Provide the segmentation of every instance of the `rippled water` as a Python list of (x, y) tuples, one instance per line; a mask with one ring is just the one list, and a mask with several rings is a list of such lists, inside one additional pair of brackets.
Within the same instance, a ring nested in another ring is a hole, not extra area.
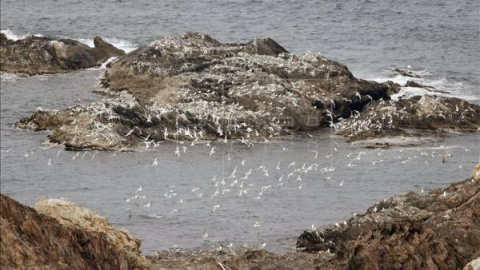
[[(116, 225), (127, 228), (143, 240), (143, 250), (147, 253), (177, 245), (182, 248), (196, 248), (217, 243), (256, 246), (266, 241), (269, 250), (286, 250), (292, 248), (298, 235), (313, 224), (320, 228), (348, 218), (354, 213), (362, 212), (370, 205), (393, 194), (445, 185), (466, 178), (480, 157), (480, 134), (453, 134), (447, 138), (427, 141), (424, 147), (406, 147), (375, 151), (348, 144), (327, 130), (300, 137), (291, 137), (247, 147), (242, 145), (219, 142), (198, 145), (165, 143), (154, 149), (143, 149), (130, 153), (94, 152), (66, 152), (60, 146), (44, 150), (41, 147), (48, 133), (27, 131), (11, 128), (13, 123), (38, 108), (57, 109), (102, 99), (88, 91), (94, 88), (101, 71), (95, 69), (65, 74), (24, 78), (6, 74), (1, 74), (1, 191), (24, 203), (32, 205), (42, 197), (65, 197), (100, 213)], [(203, 31), (224, 42), (244, 41), (261, 36), (270, 36), (292, 52), (319, 51), (348, 65), (356, 76), (381, 80), (389, 78), (388, 68), (403, 67), (423, 72), (428, 82), (440, 88), (446, 88), (479, 102), (479, 1), (408, 1), (326, 1), (221, 1), (118, 1), (1, 1), (1, 28), (13, 35), (21, 36), (28, 33), (85, 39), (98, 34), (127, 50), (158, 37), (190, 31)], [(139, 200), (126, 200), (135, 195), (146, 197)], [(247, 179), (240, 180), (250, 168), (252, 172)], [(311, 168), (300, 175), (295, 169)], [(201, 238), (208, 232), (208, 243)], [(407, 78), (391, 77), (398, 82)], [(178, 146), (180, 156), (174, 154)], [(209, 156), (213, 146), (216, 152)], [(448, 162), (441, 163), (445, 155)]]

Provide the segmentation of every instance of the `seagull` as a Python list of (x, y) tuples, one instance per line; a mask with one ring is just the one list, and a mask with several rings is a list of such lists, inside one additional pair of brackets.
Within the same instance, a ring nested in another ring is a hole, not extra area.
[(215, 147), (212, 147), (212, 148), (209, 155), (211, 157), (215, 152)]
[(134, 128), (130, 130), (124, 137), (128, 137), (129, 136), (133, 133), (134, 129)]
[(136, 191), (135, 193), (141, 192), (143, 190), (143, 186), (140, 186)]
[(236, 166), (229, 177), (230, 178), (236, 178), (235, 173), (236, 175), (237, 168)]
[(208, 238), (208, 233), (207, 232), (203, 234), (202, 237), (203, 241), (208, 242), (209, 241)]

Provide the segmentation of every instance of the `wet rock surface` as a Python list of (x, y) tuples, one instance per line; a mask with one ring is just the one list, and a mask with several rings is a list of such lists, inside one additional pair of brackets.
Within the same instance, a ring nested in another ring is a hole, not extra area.
[(330, 253), (331, 257), (324, 257), (319, 260), (317, 265), (318, 269), (462, 269), (467, 263), (480, 256), (480, 182), (472, 178), (445, 188), (434, 189), (427, 194), (418, 194), (412, 192), (385, 200), (369, 208), (365, 214), (353, 217), (343, 223), (339, 223), (333, 228), (322, 231), (306, 231), (298, 238), (297, 247), (307, 252), (325, 252)]
[(1, 218), (0, 227), (1, 231), (0, 252), (0, 269), (7, 269), (107, 269), (115, 270), (120, 269), (145, 269), (152, 267), (147, 260), (138, 253), (138, 246), (134, 243), (128, 245), (121, 241), (119, 236), (125, 233), (122, 231), (117, 231), (106, 222), (90, 211), (80, 207), (72, 211), (64, 208), (74, 207), (72, 203), (62, 200), (47, 200), (40, 203), (37, 208), (49, 215), (42, 214), (32, 208), (24, 206), (4, 195), (0, 195)]
[(57, 112), (37, 112), (19, 122), (16, 126), (40, 130), (47, 129), (54, 131), (50, 139), (75, 149), (92, 148), (117, 150), (135, 145), (147, 138), (151, 143), (165, 140), (191, 140), (238, 139), (243, 141), (258, 140), (326, 126), (342, 117), (347, 117), (355, 110), (360, 110), (372, 100), (388, 99), (389, 85), (355, 79), (346, 66), (318, 55), (307, 54), (302, 56), (291, 55), (272, 39), (257, 39), (245, 44), (223, 44), (205, 34), (190, 33), (185, 36), (161, 39), (143, 46), (112, 63), (101, 81), (102, 88), (97, 91), (109, 97), (105, 101), (94, 103), (89, 106), (70, 108)]
[(92, 48), (75, 40), (69, 39), (55, 39), (44, 37), (30, 36), (20, 40), (8, 40), (3, 33), (0, 42), (0, 52), (1, 56), (0, 67), (1, 71), (13, 73), (21, 73), (31, 75), (42, 74), (59, 73), (98, 66), (111, 57), (123, 56), (125, 52), (104, 41), (99, 37), (94, 38), (95, 47)]

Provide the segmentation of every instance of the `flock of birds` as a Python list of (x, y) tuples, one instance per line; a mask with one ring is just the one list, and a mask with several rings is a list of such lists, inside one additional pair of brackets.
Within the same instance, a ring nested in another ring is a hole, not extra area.
[[(143, 183), (138, 179), (139, 186), (125, 197), (126, 208), (130, 218), (168, 219), (181, 215), (183, 210), (189, 207), (200, 204), (204, 215), (210, 215), (213, 219), (223, 211), (229, 211), (233, 207), (245, 207), (240, 203), (250, 200), (260, 206), (267, 197), (286, 196), (303, 196), (302, 190), (318, 187), (318, 181), (337, 186), (340, 189), (345, 188), (353, 179), (345, 178), (345, 171), (367, 166), (375, 169), (384, 165), (395, 164), (399, 165), (411, 163), (428, 169), (432, 163), (445, 163), (454, 157), (455, 151), (471, 151), (467, 148), (446, 146), (384, 149), (366, 149), (350, 145), (329, 135), (330, 140), (320, 145), (308, 136), (307, 149), (297, 149), (298, 145), (287, 141), (277, 140), (254, 144), (254, 148), (262, 147), (272, 152), (272, 156), (263, 162), (254, 157), (242, 158), (241, 148), (246, 148), (240, 144), (219, 142), (207, 142), (194, 144), (190, 142), (162, 143), (161, 152), (153, 147), (139, 148), (148, 154), (144, 156), (156, 156), (149, 162), (144, 162), (144, 170), (166, 169), (165, 159), (173, 159), (181, 163), (183, 159), (202, 158), (219, 172), (206, 178), (204, 173), (198, 173), (203, 178), (203, 184), (195, 184), (187, 188), (174, 185), (165, 186), (163, 194), (149, 194), (152, 183)], [(129, 155), (129, 153), (113, 152), (83, 151), (85, 152), (74, 152), (71, 157), (72, 161), (79, 159), (95, 160), (101, 152), (101, 158), (112, 158), (118, 155)], [(264, 242), (253, 247), (266, 248), (266, 242), (260, 241), (264, 223), (275, 222), (263, 219), (257, 213), (251, 221), (250, 228), (255, 231), (258, 238), (252, 242)], [(233, 243), (224, 244), (210, 237), (216, 233), (205, 228), (204, 233), (197, 238), (207, 244), (216, 243), (217, 248), (234, 247)], [(55, 166), (55, 160), (65, 150), (61, 149), (46, 160), (46, 166)], [(290, 154), (302, 151), (302, 158), (287, 160)], [(57, 145), (46, 142), (41, 148), (44, 152)], [(37, 152), (36, 150), (24, 154), (24, 158), (29, 158)], [(8, 149), (1, 152), (8, 152), (13, 149)], [(232, 206), (232, 200), (238, 203)], [(311, 228), (317, 227), (312, 223)], [(165, 152), (170, 149), (171, 153)], [(420, 192), (424, 192), (423, 187)]]

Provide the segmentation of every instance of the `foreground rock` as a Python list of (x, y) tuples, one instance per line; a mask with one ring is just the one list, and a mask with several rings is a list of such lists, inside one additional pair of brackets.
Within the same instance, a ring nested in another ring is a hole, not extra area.
[(466, 264), (480, 256), (480, 181), (472, 178), (445, 188), (434, 189), (428, 194), (418, 194), (411, 192), (405, 195), (393, 197), (369, 208), (365, 214), (354, 217), (334, 228), (323, 231), (306, 231), (298, 238), (297, 247), (307, 252), (321, 252), (331, 254), (318, 261), (317, 269), (462, 269)]
[(9, 40), (4, 35), (0, 37), (0, 52), (1, 56), (0, 65), (0, 70), (5, 72), (16, 73), (22, 73), (30, 75), (56, 73), (67, 72), (73, 70), (83, 69), (97, 66), (104, 62), (111, 57), (122, 56), (125, 52), (104, 41), (99, 37), (94, 38), (95, 47), (93, 48), (74, 40), (68, 39), (61, 39), (57, 40), (45, 37), (30, 36), (24, 39), (15, 41)]
[(1, 218), (0, 269), (89, 269), (109, 269), (113, 270), (122, 269), (151, 269), (151, 264), (139, 254), (140, 243), (127, 232), (115, 229), (104, 219), (86, 209), (64, 200), (44, 200), (35, 207), (40, 211), (22, 205), (4, 195), (0, 195)]
[(143, 46), (113, 63), (104, 76), (101, 83), (103, 88), (98, 91), (108, 96), (107, 101), (94, 103), (89, 106), (68, 108), (59, 112), (37, 111), (31, 116), (21, 120), (16, 126), (38, 130), (52, 130), (51, 140), (73, 149), (93, 148), (98, 149), (121, 149), (134, 146), (146, 138), (153, 142), (165, 140), (192, 140), (238, 139), (244, 142), (295, 133), (327, 126), (341, 118), (349, 117), (353, 110), (360, 110), (372, 100), (388, 99), (389, 85), (355, 79), (346, 66), (318, 55), (307, 54), (302, 56), (292, 55), (271, 39), (255, 39), (245, 44), (223, 44), (204, 34), (191, 33), (181, 37), (165, 38)]
[(141, 241), (135, 238), (126, 229), (118, 229), (114, 227), (103, 217), (84, 207), (78, 205), (65, 199), (43, 199), (35, 205), (35, 209), (41, 214), (55, 218), (60, 224), (89, 232), (96, 232), (104, 234), (109, 244), (117, 250), (124, 252), (128, 263), (128, 265), (139, 266), (148, 266), (149, 262), (143, 257), (139, 256)]

